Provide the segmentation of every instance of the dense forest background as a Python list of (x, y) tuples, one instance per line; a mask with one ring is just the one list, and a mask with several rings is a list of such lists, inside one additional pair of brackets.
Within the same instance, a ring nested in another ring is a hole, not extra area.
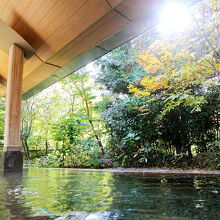
[[(161, 34), (156, 28), (134, 39), (95, 61), (94, 63), (76, 72), (35, 96), (23, 102), (21, 126), (21, 144), (26, 157), (26, 166), (61, 167), (161, 167), (194, 167), (220, 169), (220, 136), (219, 129), (220, 115), (219, 111), (220, 101), (219, 97), (220, 73), (220, 5), (218, 1), (204, 0), (189, 10), (191, 14), (193, 25), (185, 32)], [(0, 144), (3, 144), (5, 99), (0, 97)]]

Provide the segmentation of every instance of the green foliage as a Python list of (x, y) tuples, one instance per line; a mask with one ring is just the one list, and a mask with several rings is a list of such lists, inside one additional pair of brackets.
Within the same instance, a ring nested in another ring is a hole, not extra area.
[(209, 143), (209, 153), (207, 158), (204, 163), (206, 163), (204, 164), (210, 168), (208, 169), (219, 169), (220, 171), (220, 146), (219, 148), (220, 144), (220, 141), (217, 141)]
[(39, 157), (41, 158), (36, 158), (31, 161), (25, 161), (24, 163), (26, 167), (42, 167), (55, 168), (60, 166), (60, 161), (58, 157), (57, 159), (57, 156), (52, 154), (48, 154), (50, 155)]
[[(213, 169), (219, 168), (219, 108), (220, 104), (219, 91), (219, 61), (220, 57), (219, 38), (217, 32), (219, 17), (219, 9), (212, 5), (213, 1), (202, 1), (196, 7), (194, 15), (194, 24), (189, 32), (179, 35), (162, 37), (154, 30), (150, 33), (145, 34), (125, 44), (101, 58), (95, 62), (96, 80), (100, 87), (105, 89), (106, 95), (100, 96), (101, 90), (98, 90), (86, 69), (81, 70), (64, 79), (50, 90), (54, 93), (46, 92), (39, 95), (35, 104), (35, 113), (28, 143), (30, 148), (48, 152), (51, 148), (56, 153), (34, 160), (33, 166), (52, 167), (94, 167), (98, 168), (123, 166), (128, 167), (172, 166), (179, 167), (192, 164), (191, 156), (195, 158), (200, 155), (206, 155), (201, 165), (205, 164)], [(4, 101), (3, 98), (0, 102), (0, 119), (4, 113)], [(0, 120), (0, 139), (3, 138), (4, 120)], [(218, 143), (214, 145), (209, 143)]]
[[(139, 109), (140, 105), (141, 107), (145, 101), (145, 99), (133, 97), (122, 100), (118, 99), (114, 100), (111, 104), (107, 103), (106, 109), (107, 108), (106, 112), (102, 113), (102, 117), (111, 135), (109, 143), (110, 144), (109, 149), (112, 158), (116, 161), (120, 163), (124, 166), (132, 166), (140, 164), (147, 161), (146, 155), (144, 161), (140, 158), (144, 153), (139, 149), (144, 149), (144, 146), (155, 145), (157, 141), (158, 135), (157, 127), (153, 118), (155, 118), (156, 114), (154, 111), (143, 114)], [(154, 103), (152, 105), (152, 109), (159, 109), (161, 106)]]
[(220, 170), (220, 153), (218, 152), (219, 153), (215, 152), (216, 153), (212, 152), (209, 156), (205, 162), (205, 163), (209, 169), (216, 169)]
[(130, 83), (136, 83), (142, 78), (144, 73), (141, 66), (138, 63), (135, 57), (137, 53), (137, 48), (134, 42), (129, 42), (109, 53), (96, 61), (96, 65), (101, 68), (97, 76), (97, 82), (105, 88), (113, 93), (120, 94), (118, 93), (125, 94), (129, 94), (129, 90), (128, 87)]
[[(89, 153), (91, 149), (95, 144), (90, 138), (81, 140), (82, 138), (83, 133), (88, 125), (83, 119), (76, 116), (78, 115), (73, 114), (71, 115), (62, 117), (59, 122), (55, 122), (57, 123), (53, 126), (53, 137), (55, 141), (61, 142), (61, 147), (60, 145), (57, 149), (57, 157), (59, 158), (60, 162), (60, 166), (88, 166), (88, 161), (90, 157)], [(95, 149), (93, 152), (95, 156)]]
[[(207, 144), (216, 139), (216, 133), (218, 130), (218, 123), (216, 120), (216, 116), (218, 113), (220, 103), (219, 100), (219, 91), (217, 87), (209, 87), (206, 91), (200, 90), (200, 94), (206, 99), (206, 102), (201, 109), (201, 111), (192, 111), (193, 107), (182, 104), (172, 110), (163, 117), (159, 117), (161, 110), (164, 106), (164, 103), (149, 99), (137, 97), (127, 98), (122, 100), (118, 99), (106, 103), (106, 112), (101, 114), (111, 135), (110, 142), (110, 150), (112, 158), (116, 161), (121, 162), (121, 165), (126, 166), (134, 166), (158, 164), (162, 165), (167, 163), (162, 159), (163, 155), (171, 155), (175, 152), (178, 154), (188, 152), (189, 146), (196, 145), (197, 147), (197, 153), (207, 151), (208, 149)], [(154, 160), (154, 156), (158, 159), (157, 154), (161, 156), (158, 163)], [(167, 156), (168, 163), (171, 158)]]
[(53, 130), (54, 140), (58, 141), (67, 142), (70, 144), (74, 144), (76, 141), (78, 136), (82, 133), (83, 127), (84, 126), (80, 119), (70, 115), (68, 116), (61, 117), (59, 121), (53, 126)]
[[(119, 98), (112, 97), (107, 99), (100, 103), (104, 111), (101, 115), (110, 134), (108, 146), (111, 158), (115, 161), (119, 162), (122, 166), (134, 166), (156, 164), (153, 159), (155, 155), (159, 154), (170, 155), (186, 154), (192, 158), (192, 152), (191, 147), (196, 145), (196, 153), (206, 152), (209, 150), (208, 143), (219, 139), (219, 86), (217, 86), (215, 77), (219, 76), (219, 52), (218, 35), (215, 34), (216, 22), (219, 18), (219, 12), (212, 8), (212, 3), (202, 1), (195, 9), (197, 17), (194, 17), (194, 24), (189, 32), (175, 37), (170, 36), (162, 38), (153, 31), (152, 38), (146, 38), (146, 35), (127, 44), (115, 50), (97, 62), (100, 68), (98, 77), (98, 81)], [(217, 19), (214, 22), (209, 20), (212, 15)], [(134, 93), (135, 97), (130, 97), (130, 93)], [(129, 91), (126, 90), (129, 83)], [(168, 156), (167, 160), (173, 158)], [(117, 94), (127, 94), (120, 96)]]

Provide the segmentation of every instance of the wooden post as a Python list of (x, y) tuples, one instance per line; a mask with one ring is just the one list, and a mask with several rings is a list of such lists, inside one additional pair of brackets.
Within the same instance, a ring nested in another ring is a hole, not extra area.
[(22, 92), (23, 70), (24, 54), (23, 50), (15, 44), (11, 44), (9, 51), (9, 58), (8, 75), (7, 86), (6, 109), (5, 123), (4, 144), (4, 148), (1, 162), (1, 166), (5, 170), (18, 170), (22, 169), (23, 160), (23, 156), (21, 152), (20, 145), (20, 126), (21, 104)]

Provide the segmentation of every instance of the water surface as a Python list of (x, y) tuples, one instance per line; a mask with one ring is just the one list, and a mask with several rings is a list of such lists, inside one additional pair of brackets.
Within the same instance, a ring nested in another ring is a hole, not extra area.
[(23, 173), (14, 173), (0, 174), (0, 219), (4, 220), (9, 219), (44, 219), (45, 215), (42, 210), (47, 210), (55, 216), (61, 216), (70, 213), (76, 213), (80, 216), (85, 213), (89, 214), (93, 213), (103, 219), (132, 219), (136, 220), (141, 219), (149, 219), (153, 220), (164, 219), (188, 220), (197, 219), (201, 219), (220, 220), (220, 177), (204, 178), (206, 177), (177, 177), (153, 176), (129, 174), (121, 174), (105, 172), (91, 172), (73, 171), (66, 169), (50, 169), (31, 168), (24, 169)]

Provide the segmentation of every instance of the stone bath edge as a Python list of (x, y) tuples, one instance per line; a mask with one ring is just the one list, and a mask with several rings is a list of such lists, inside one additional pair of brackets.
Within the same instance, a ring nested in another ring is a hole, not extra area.
[[(43, 169), (59, 169), (75, 171), (96, 172), (104, 172), (119, 173), (134, 174), (153, 175), (173, 175), (178, 176), (185, 175), (212, 176), (220, 176), (220, 170), (192, 170), (172, 169), (161, 169), (157, 168), (153, 169), (147, 168), (117, 168), (99, 169), (79, 168), (40, 168)], [(27, 168), (30, 169), (35, 169), (33, 168)], [(23, 169), (28, 169), (26, 168), (25, 168)]]

